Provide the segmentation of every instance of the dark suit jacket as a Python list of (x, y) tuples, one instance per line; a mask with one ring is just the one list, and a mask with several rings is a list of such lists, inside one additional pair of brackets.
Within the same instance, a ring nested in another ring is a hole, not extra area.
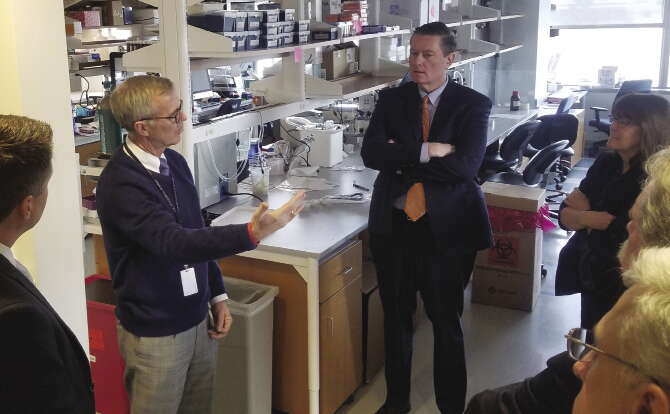
[[(425, 165), (419, 162), (422, 139), (421, 116), (422, 104), (416, 83), (409, 82), (401, 86), (383, 91), (374, 112), (362, 146), (361, 155), (366, 166), (380, 171), (374, 186), (369, 217), (369, 232), (383, 235), (390, 235), (393, 203), (396, 198), (406, 192), (414, 182), (423, 182), (425, 191), (428, 217), (438, 249), (445, 253), (464, 253), (491, 247), (491, 233), (486, 207), (481, 190), (475, 179), (485, 152), (491, 101), (485, 96), (469, 88), (450, 82), (445, 87), (430, 127), (429, 141), (447, 143), (455, 145), (455, 153), (442, 158), (433, 158)], [(391, 138), (396, 143), (386, 143)]]
[(0, 254), (0, 373), (0, 412), (8, 414), (88, 414), (95, 413), (92, 381), (87, 357), (78, 340), (32, 283), (4, 257)]

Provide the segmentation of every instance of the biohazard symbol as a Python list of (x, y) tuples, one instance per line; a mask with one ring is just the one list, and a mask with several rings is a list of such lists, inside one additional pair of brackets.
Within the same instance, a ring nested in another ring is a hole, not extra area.
[(510, 240), (506, 239), (498, 239), (494, 247), (496, 251), (497, 257), (501, 260), (507, 260), (515, 254), (516, 254), (516, 250), (515, 250), (513, 245)]
[(510, 267), (517, 267), (519, 262), (519, 244), (520, 242), (518, 237), (502, 236), (495, 236), (494, 247), (490, 249), (488, 257), (489, 261), (489, 264), (493, 264), (502, 265)]

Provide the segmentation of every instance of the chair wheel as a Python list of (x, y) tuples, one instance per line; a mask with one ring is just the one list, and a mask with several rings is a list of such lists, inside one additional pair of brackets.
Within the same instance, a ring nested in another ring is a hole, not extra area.
[(547, 276), (548, 273), (546, 268), (545, 268), (543, 264), (541, 267), (541, 279), (544, 280)]
[(559, 190), (561, 190), (563, 187), (563, 185), (559, 183), (556, 184), (556, 189)]

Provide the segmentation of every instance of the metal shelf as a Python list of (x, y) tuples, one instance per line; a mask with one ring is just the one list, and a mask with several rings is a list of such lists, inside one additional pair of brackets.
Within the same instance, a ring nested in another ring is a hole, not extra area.
[(488, 17), (484, 18), (469, 18), (462, 21), (460, 25), (462, 26), (482, 23), (498, 21), (500, 17)]
[(305, 99), (307, 100), (289, 103), (264, 106), (218, 118), (208, 123), (194, 126), (192, 134), (192, 143), (195, 144), (238, 131), (253, 127), (261, 123), (273, 121), (330, 104), (333, 99)]
[(188, 29), (189, 51), (189, 57), (194, 58), (229, 59), (240, 60), (254, 60), (264, 58), (278, 57), (286, 54), (295, 52), (298, 49), (306, 50), (321, 47), (339, 44), (346, 42), (399, 35), (411, 33), (409, 30), (399, 30), (369, 34), (351, 36), (325, 41), (311, 42), (300, 44), (296, 44), (280, 48), (262, 49), (234, 52), (232, 46), (232, 41), (228, 38), (222, 35), (208, 31), (189, 25)]
[(342, 87), (342, 95), (335, 98), (344, 100), (356, 98), (396, 84), (402, 79), (402, 77), (392, 76), (375, 76), (370, 74), (363, 73), (335, 81), (332, 81)]
[(369, 34), (357, 35), (344, 37), (340, 40), (344, 43), (344, 42), (360, 40), (367, 39), (385, 37), (405, 34), (409, 34), (411, 30), (405, 29), (401, 30), (398, 30), (382, 32)]
[(506, 20), (520, 18), (524, 17), (524, 15), (522, 14), (513, 14), (511, 15), (504, 15), (500, 17), (500, 20)]
[(101, 66), (96, 66), (81, 68), (77, 70), (70, 70), (70, 76), (78, 74), (85, 76), (96, 76), (107, 75), (110, 73), (110, 69), (108, 65), (99, 65)]

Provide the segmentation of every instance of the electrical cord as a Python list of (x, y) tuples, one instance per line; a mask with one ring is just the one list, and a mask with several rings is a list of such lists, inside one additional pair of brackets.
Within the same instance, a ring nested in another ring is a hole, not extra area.
[(256, 195), (251, 193), (244, 192), (240, 193), (233, 193), (225, 192), (224, 195), (233, 196), (238, 196), (245, 195), (250, 196), (256, 199), (261, 202), (264, 202), (264, 200)]
[[(290, 131), (285, 128), (280, 121), (280, 128), (284, 130), (289, 137), (305, 146), (307, 150), (306, 155), (307, 158), (302, 157), (305, 162), (306, 162), (307, 166), (310, 166), (308, 159), (309, 159), (309, 154), (311, 150), (311, 146), (305, 141), (297, 138), (293, 135), (292, 135)], [(295, 129), (291, 131), (297, 131), (297, 129)], [(298, 156), (300, 155), (298, 154), (293, 154)]]
[[(90, 89), (90, 84), (87, 78), (79, 73), (75, 73), (75, 76), (81, 77), (86, 83), (86, 89), (82, 91), (79, 101), (79, 106), (86, 109), (89, 103), (89, 97), (88, 93)], [(86, 95), (86, 105), (82, 105), (82, 99), (85, 93)]]

